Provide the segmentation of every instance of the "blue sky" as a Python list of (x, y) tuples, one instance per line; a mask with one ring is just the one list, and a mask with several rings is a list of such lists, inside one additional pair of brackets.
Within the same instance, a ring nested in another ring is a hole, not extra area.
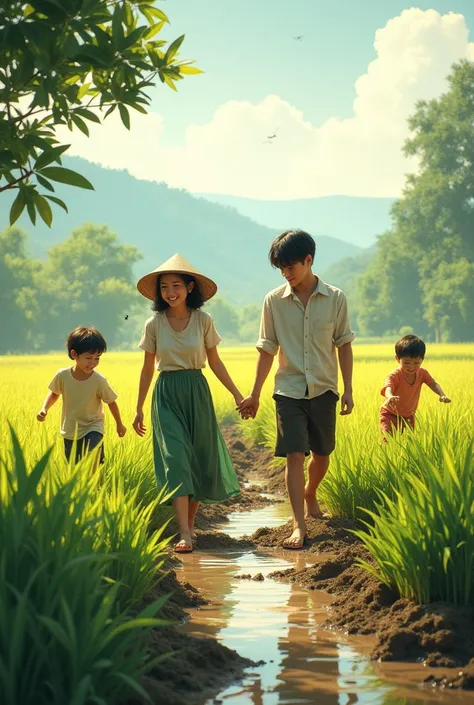
[[(162, 114), (166, 122), (166, 143), (178, 143), (189, 122), (207, 121), (218, 106), (229, 100), (242, 99), (256, 102), (273, 93), (281, 96), (300, 109), (308, 120), (317, 125), (332, 116), (349, 117), (353, 111), (354, 82), (376, 56), (373, 44), (376, 30), (407, 8), (434, 9), (443, 14), (454, 12), (463, 14), (471, 31), (470, 41), (474, 41), (474, 0), (406, 3), (394, 0), (257, 0), (168, 0), (160, 5), (169, 15), (171, 25), (166, 31), (166, 37), (173, 38), (184, 33), (183, 56), (191, 58), (206, 72), (205, 76), (181, 82), (178, 96), (159, 89), (154, 91), (153, 108)], [(301, 43), (292, 38), (304, 34)]]
[[(185, 33), (181, 57), (193, 59), (206, 74), (184, 78), (177, 93), (160, 84), (152, 90), (153, 102), (148, 116), (133, 115), (131, 132), (127, 134), (115, 112), (103, 126), (93, 126), (90, 139), (75, 132), (70, 152), (110, 168), (127, 169), (138, 178), (160, 181), (197, 193), (224, 194), (256, 199), (283, 200), (340, 195), (393, 199), (400, 196), (407, 174), (417, 170), (417, 161), (405, 158), (401, 150), (408, 135), (408, 120), (418, 101), (438, 98), (446, 89), (452, 65), (462, 59), (474, 60), (474, 0), (419, 1), (415, 7), (396, 0), (239, 0), (167, 0), (161, 3), (172, 23), (163, 32), (163, 38), (170, 41)], [(266, 138), (277, 130), (277, 138), (270, 142)]]

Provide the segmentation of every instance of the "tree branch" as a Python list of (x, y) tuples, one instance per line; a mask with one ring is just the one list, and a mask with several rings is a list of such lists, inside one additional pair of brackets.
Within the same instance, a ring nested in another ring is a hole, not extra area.
[(4, 187), (0, 187), (0, 192), (2, 192), (8, 190), (12, 188), (22, 181), (28, 178), (33, 174), (33, 170), (28, 170), (30, 171), (25, 172), (22, 176), (5, 186)]

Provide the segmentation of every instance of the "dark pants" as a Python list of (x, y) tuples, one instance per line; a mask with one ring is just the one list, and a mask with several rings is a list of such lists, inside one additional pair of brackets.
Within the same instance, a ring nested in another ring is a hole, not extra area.
[(336, 414), (337, 395), (330, 390), (321, 395), (310, 399), (295, 399), (276, 394), (273, 397), (276, 404), (277, 434), (275, 457), (285, 457), (290, 453), (304, 453), (309, 456), (310, 451), (321, 456), (329, 456), (335, 448)]
[[(103, 435), (96, 431), (92, 431), (76, 441), (76, 446), (75, 463), (77, 463), (83, 456), (92, 451), (100, 444), (101, 444), (103, 439)], [(74, 441), (70, 439), (64, 439), (64, 443), (66, 459), (69, 461), (73, 448)], [(104, 463), (105, 459), (104, 448), (102, 443), (100, 451), (100, 463)]]

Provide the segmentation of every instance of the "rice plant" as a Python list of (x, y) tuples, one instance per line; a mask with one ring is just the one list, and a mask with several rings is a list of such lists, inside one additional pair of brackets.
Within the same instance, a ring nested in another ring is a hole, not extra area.
[(380, 502), (374, 511), (368, 511), (372, 524), (367, 523), (368, 532), (356, 532), (376, 561), (376, 568), (363, 561), (362, 565), (384, 583), (397, 588), (401, 596), (426, 604), (439, 599), (458, 605), (474, 605), (474, 459), (472, 442), (464, 450), (455, 454), (447, 446), (441, 445), (442, 466), (425, 455), (420, 442), (417, 458), (418, 473), (400, 478), (393, 500), (382, 492)]
[[(120, 537), (113, 548), (124, 548), (127, 535), (107, 497), (108, 487), (99, 485), (99, 473), (92, 473), (93, 459), (82, 462), (66, 481), (60, 482), (49, 450), (29, 469), (17, 438), (12, 431), (11, 448), (0, 459), (0, 540), (3, 548), (0, 566), (0, 689), (3, 705), (63, 705), (67, 703), (77, 705), (123, 703), (134, 693), (146, 699), (146, 694), (140, 682), (142, 675), (152, 663), (147, 647), (150, 631), (164, 623), (155, 617), (167, 598), (154, 602), (136, 616), (131, 616), (131, 609), (158, 578), (149, 571), (150, 560), (159, 561), (167, 544), (154, 534), (147, 539), (138, 531), (138, 540), (129, 544), (126, 551), (112, 551), (110, 536)], [(133, 498), (123, 498), (122, 511), (131, 516)], [(146, 520), (147, 516), (138, 508), (133, 516), (137, 520)], [(144, 564), (148, 571), (143, 579), (139, 574)], [(101, 529), (108, 526), (108, 535)]]

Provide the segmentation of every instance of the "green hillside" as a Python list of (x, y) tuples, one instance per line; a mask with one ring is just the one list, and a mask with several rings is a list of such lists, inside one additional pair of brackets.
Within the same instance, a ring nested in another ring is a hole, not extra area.
[[(64, 159), (64, 165), (77, 170), (86, 176), (95, 186), (95, 192), (58, 186), (57, 193), (66, 200), (69, 207), (69, 215), (56, 208), (51, 230), (40, 222), (35, 228), (24, 215), (17, 224), (29, 234), (29, 244), (36, 256), (42, 257), (50, 246), (62, 241), (75, 228), (86, 222), (105, 224), (118, 235), (123, 243), (135, 245), (143, 255), (143, 259), (136, 267), (137, 276), (150, 270), (177, 251), (218, 281), (222, 297), (238, 304), (260, 301), (266, 291), (280, 283), (282, 277), (268, 265), (267, 254), (270, 243), (279, 230), (265, 227), (240, 214), (232, 207), (219, 205), (194, 196), (183, 190), (169, 188), (166, 184), (136, 179), (124, 171), (109, 170), (77, 158)], [(317, 249), (316, 271), (322, 272), (339, 259), (356, 256), (364, 250), (358, 247), (330, 237), (316, 235)], [(0, 230), (7, 226), (11, 195), (4, 193), (0, 199)]]

